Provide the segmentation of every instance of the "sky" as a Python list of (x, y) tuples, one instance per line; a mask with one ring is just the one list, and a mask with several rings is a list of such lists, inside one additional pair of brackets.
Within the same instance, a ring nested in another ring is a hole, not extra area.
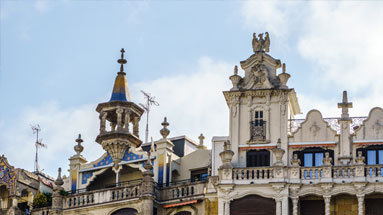
[[(253, 33), (269, 32), (271, 40), (270, 55), (286, 64), (287, 72), (292, 75), (287, 85), (296, 90), (303, 114), (296, 116), (303, 119), (310, 109), (319, 109), (325, 117), (339, 117), (341, 113), (336, 104), (341, 101), (342, 91), (346, 89), (353, 107), (350, 111), (350, 116), (367, 116), (370, 109), (383, 104), (383, 1), (268, 1), (264, 0), (246, 1), (191, 1), (67, 0), (0, 0), (0, 154), (4, 154), (13, 166), (33, 171), (35, 151), (35, 136), (32, 132), (31, 125), (39, 124), (42, 130), (40, 136), (48, 148), (39, 150), (39, 166), (46, 173), (56, 177), (58, 167), (69, 169), (69, 157), (75, 154), (73, 149), (77, 136), (80, 132), (84, 140), (84, 155), (90, 162), (103, 155), (102, 147), (95, 142), (99, 127), (98, 115), (95, 109), (98, 103), (109, 101), (119, 64), (115, 61), (120, 57), (120, 49), (125, 47), (127, 63), (125, 67), (132, 99), (136, 104), (145, 102), (141, 89), (152, 94), (160, 105), (152, 107), (150, 114), (150, 136), (156, 140), (160, 138), (161, 123), (164, 116), (168, 117), (170, 137), (185, 135), (197, 141), (201, 132), (206, 137), (205, 144), (210, 148), (212, 136), (228, 136), (229, 112), (222, 91), (231, 89), (229, 77), (233, 72), (233, 67), (252, 54), (251, 42)], [(146, 116), (142, 116), (140, 127), (140, 138), (144, 139)]]

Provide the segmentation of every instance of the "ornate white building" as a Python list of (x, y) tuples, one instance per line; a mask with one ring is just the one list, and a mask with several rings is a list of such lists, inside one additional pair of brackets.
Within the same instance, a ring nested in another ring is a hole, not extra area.
[(266, 32), (264, 39), (262, 34), (253, 36), (252, 44), (254, 53), (247, 59), (240, 62), (240, 67), (244, 72), (244, 77), (239, 76), (239, 68), (235, 66), (233, 75), (229, 77), (233, 85), (231, 89), (223, 92), (230, 111), (228, 136), (212, 137), (212, 149), (205, 149), (203, 134), (199, 138), (199, 144), (185, 136), (169, 138), (169, 124), (165, 117), (161, 131), (162, 138), (152, 143), (142, 143), (139, 137), (139, 121), (144, 111), (130, 99), (126, 78), (123, 66), (126, 62), (123, 49), (121, 58), (117, 61), (122, 65), (115, 81), (113, 92), (110, 101), (98, 105), (96, 110), (100, 115), (100, 132), (96, 139), (106, 152), (97, 160), (89, 162), (80, 154), (83, 150), (81, 136), (76, 140), (75, 153), (70, 159), (70, 173), (68, 177), (57, 177), (52, 207), (35, 209), (32, 214), (88, 214), (92, 215), (101, 214), (111, 215), (132, 214), (150, 215), (155, 214), (178, 215), (216, 214), (223, 215), (243, 215), (247, 214), (266, 215), (274, 214), (279, 215), (341, 215), (378, 215), (383, 213), (383, 108), (372, 108), (367, 117), (353, 117), (348, 115), (348, 110), (353, 104), (347, 100), (347, 92), (343, 91), (343, 100), (337, 104), (340, 113), (338, 118), (324, 118), (318, 109), (309, 111), (305, 119), (294, 119), (301, 112), (295, 90), (287, 85), (290, 75), (286, 70), (285, 64), (269, 55), (270, 38)]

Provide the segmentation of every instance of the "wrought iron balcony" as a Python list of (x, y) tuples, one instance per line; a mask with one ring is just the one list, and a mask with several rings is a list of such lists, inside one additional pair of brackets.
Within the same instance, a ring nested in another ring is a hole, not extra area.
[(266, 121), (263, 121), (257, 120), (255, 121), (251, 121), (250, 124), (250, 141), (255, 141), (253, 142), (261, 141), (265, 141), (266, 139)]

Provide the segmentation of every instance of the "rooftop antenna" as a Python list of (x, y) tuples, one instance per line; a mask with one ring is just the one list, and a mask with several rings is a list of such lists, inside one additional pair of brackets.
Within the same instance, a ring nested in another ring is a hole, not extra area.
[(149, 116), (150, 108), (152, 105), (159, 106), (159, 103), (155, 101), (155, 97), (150, 95), (151, 94), (144, 92), (142, 89), (141, 91), (144, 95), (146, 100), (146, 104), (145, 105), (140, 103), (140, 106), (146, 111), (147, 117), (146, 130), (145, 139), (145, 143), (148, 143), (149, 127)]
[(31, 125), (31, 127), (34, 135), (35, 133), (36, 135), (36, 140), (35, 145), (36, 149), (35, 160), (34, 168), (34, 172), (38, 172), (40, 171), (38, 163), (38, 148), (40, 147), (47, 148), (47, 145), (46, 145), (42, 143), (42, 139), (39, 139), (39, 133), (41, 130), (40, 126), (37, 124), (35, 125)]

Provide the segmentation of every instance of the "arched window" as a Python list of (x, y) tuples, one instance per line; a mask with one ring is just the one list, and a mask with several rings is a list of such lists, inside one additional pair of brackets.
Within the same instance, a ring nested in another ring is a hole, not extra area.
[(193, 213), (186, 211), (180, 211), (182, 212), (178, 212), (174, 215), (190, 215)]
[(255, 167), (270, 166), (270, 152), (267, 150), (258, 150), (260, 151), (254, 150), (248, 150), (247, 153), (246, 158), (247, 156), (247, 167)]
[(138, 214), (137, 210), (130, 208), (125, 208), (118, 210), (112, 213), (111, 215), (136, 215)]

